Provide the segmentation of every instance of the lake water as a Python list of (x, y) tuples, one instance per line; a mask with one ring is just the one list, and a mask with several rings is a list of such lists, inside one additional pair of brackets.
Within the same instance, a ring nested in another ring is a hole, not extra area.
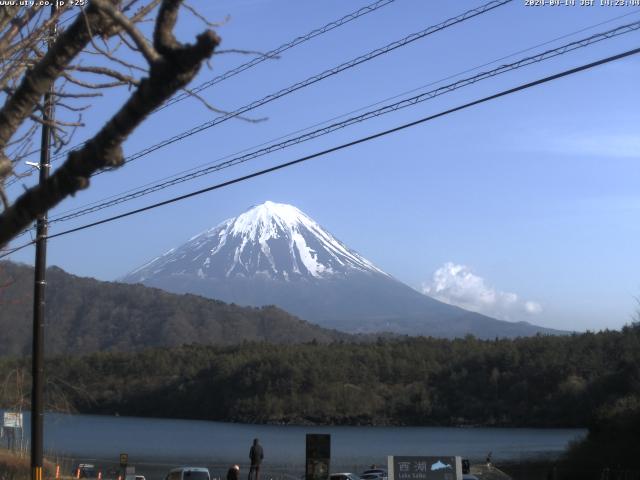
[[(475, 460), (482, 460), (490, 450), (496, 462), (508, 460), (523, 460), (539, 457), (558, 456), (570, 442), (586, 436), (586, 430), (580, 429), (394, 427), (323, 427), (256, 425), (217, 422), (86, 415), (46, 414), (45, 419), (45, 449), (47, 453), (88, 460), (117, 463), (120, 453), (128, 453), (131, 464), (142, 464), (163, 466), (185, 464), (219, 465), (219, 469), (234, 463), (246, 464), (252, 438), (258, 437), (265, 450), (265, 468), (303, 472), (305, 457), (305, 434), (310, 433), (331, 433), (332, 470), (343, 469), (359, 471), (372, 463), (385, 464), (387, 455), (459, 455)], [(25, 435), (29, 432), (28, 418), (25, 414)]]

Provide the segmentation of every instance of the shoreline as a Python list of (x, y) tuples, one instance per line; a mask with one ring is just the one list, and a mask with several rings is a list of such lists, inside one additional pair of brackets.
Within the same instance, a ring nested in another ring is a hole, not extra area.
[[(388, 420), (371, 422), (365, 421), (343, 422), (329, 422), (313, 421), (306, 418), (294, 417), (283, 420), (239, 419), (230, 418), (220, 419), (173, 416), (157, 416), (153, 415), (147, 416), (85, 411), (66, 412), (65, 411), (46, 411), (45, 414), (62, 415), (75, 415), (92, 416), (106, 418), (129, 419), (141, 419), (167, 421), (182, 421), (205, 422), (239, 425), (302, 427), (362, 427), (385, 428), (393, 427), (404, 428), (449, 428), (472, 429), (515, 429), (556, 430), (587, 430), (588, 426), (558, 425), (517, 424), (501, 423), (446, 423), (410, 424)], [(0, 412), (6, 410), (0, 407)]]

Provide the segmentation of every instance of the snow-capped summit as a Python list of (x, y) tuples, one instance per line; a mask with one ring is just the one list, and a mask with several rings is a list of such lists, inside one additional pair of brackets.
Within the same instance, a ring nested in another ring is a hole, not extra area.
[(294, 206), (266, 201), (192, 238), (184, 244), (165, 253), (127, 275), (122, 281), (161, 288), (174, 293), (190, 293), (247, 306), (276, 305), (301, 318), (327, 327), (354, 332), (391, 331), (406, 334), (423, 334), (447, 337), (463, 336), (470, 333), (485, 338), (534, 334), (545, 330), (528, 324), (517, 324), (496, 320), (443, 303), (420, 293), (388, 275), (341, 242), (312, 219)]
[(213, 278), (220, 279), (238, 277), (250, 278), (258, 276), (287, 281), (302, 277), (319, 279), (337, 276), (346, 276), (355, 271), (386, 275), (369, 261), (347, 247), (308, 216), (294, 206), (269, 201), (251, 208), (237, 217), (229, 219), (191, 239), (179, 248), (171, 250), (129, 274), (126, 280), (141, 282), (150, 277), (160, 274), (183, 275), (194, 274), (201, 278)]

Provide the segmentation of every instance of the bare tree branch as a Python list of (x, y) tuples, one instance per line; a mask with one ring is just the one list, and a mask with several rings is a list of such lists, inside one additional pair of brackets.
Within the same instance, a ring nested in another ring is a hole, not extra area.
[(56, 108), (63, 108), (69, 111), (74, 112), (80, 112), (85, 111), (90, 108), (90, 105), (76, 106), (72, 106), (68, 104), (63, 102), (57, 101), (56, 104)]
[(108, 59), (113, 62), (121, 65), (126, 68), (130, 70), (136, 70), (143, 73), (148, 73), (147, 70), (137, 65), (127, 62), (116, 56), (110, 51), (99, 46), (92, 42), (92, 46), (96, 49), (96, 52), (87, 52), (89, 53), (93, 53), (102, 57), (106, 57)]
[(130, 82), (117, 81), (105, 83), (98, 83), (88, 82), (78, 79), (67, 73), (63, 71), (62, 76), (68, 80), (69, 82), (82, 87), (90, 89), (95, 89), (99, 90), (109, 88), (117, 87), (129, 84)]
[(260, 56), (269, 59), (278, 59), (281, 57), (274, 55), (268, 55), (262, 52), (258, 51), (238, 49), (225, 49), (223, 50), (216, 50), (215, 55), (226, 54), (234, 54), (253, 55)]
[(84, 124), (77, 122), (68, 122), (57, 119), (53, 121), (45, 121), (40, 117), (33, 114), (29, 116), (32, 121), (42, 125), (46, 125), (52, 128), (57, 129), (64, 126), (69, 127), (77, 127), (84, 126)]
[(157, 52), (164, 56), (171, 56), (176, 50), (179, 45), (173, 33), (173, 29), (177, 21), (177, 17), (180, 4), (180, 0), (164, 0), (161, 5), (156, 20), (156, 24), (153, 35), (153, 45)]
[(120, 81), (120, 82), (127, 83), (134, 85), (138, 85), (140, 81), (131, 76), (122, 74), (122, 73), (112, 69), (104, 67), (90, 66), (75, 66), (70, 69), (80, 72), (106, 76), (113, 78)]
[(147, 41), (139, 30), (135, 27), (133, 23), (107, 0), (93, 0), (94, 3), (102, 10), (108, 13), (109, 15), (132, 39), (149, 64), (156, 62), (159, 59), (159, 55)]
[(22, 142), (30, 136), (31, 136), (34, 131), (36, 127), (33, 125), (31, 125), (25, 134), (13, 140), (7, 144), (7, 147), (9, 147)]
[(7, 210), (9, 208), (10, 204), (7, 196), (4, 190), (5, 189), (0, 189), (0, 199), (3, 206), (4, 210)]
[(24, 27), (35, 15), (41, 7), (40, 5), (34, 5), (32, 8), (26, 9), (24, 14), (20, 17), (15, 18), (11, 21), (12, 25), (9, 29), (7, 29), (0, 39), (0, 51), (5, 52), (8, 46), (16, 35), (18, 35)]
[[(130, 18), (133, 23), (137, 23), (145, 19), (148, 14), (161, 3), (161, 0), (153, 0), (142, 7)], [(134, 0), (129, 4), (123, 8), (123, 12), (128, 11), (130, 7), (139, 0)]]
[(93, 24), (95, 30), (99, 30), (105, 21), (101, 12), (97, 9), (92, 1), (86, 10), (87, 23), (83, 18), (79, 18), (56, 40), (42, 60), (36, 64), (34, 68), (25, 74), (23, 80), (15, 93), (10, 96), (0, 112), (0, 150), (4, 149), (8, 141), (31, 112), (39, 100), (74, 57), (78, 55), (91, 39), (88, 27)]
[[(182, 90), (189, 95), (193, 97), (197, 100), (208, 109), (213, 112), (218, 113), (225, 115), (229, 114), (229, 111), (223, 110), (213, 106), (197, 93), (185, 87)], [(235, 118), (251, 123), (260, 123), (267, 120), (267, 117), (255, 118), (251, 118), (240, 115), (237, 115)]]
[(93, 92), (95, 93), (87, 92), (67, 92), (55, 91), (54, 96), (62, 98), (91, 98), (100, 97), (104, 95), (99, 92)]
[[(159, 57), (150, 64), (149, 76), (141, 80), (139, 85), (119, 111), (101, 128), (99, 132), (79, 149), (70, 152), (65, 162), (43, 183), (28, 190), (0, 215), (0, 246), (4, 245), (14, 236), (23, 230), (41, 213), (53, 207), (66, 197), (88, 187), (90, 176), (98, 170), (118, 167), (123, 164), (122, 143), (144, 120), (152, 112), (178, 90), (185, 87), (198, 72), (203, 62), (212, 55), (220, 40), (214, 32), (209, 30), (198, 35), (194, 45), (181, 45), (175, 38), (173, 33), (180, 4), (180, 0), (163, 0), (158, 13), (153, 34), (153, 45)], [(70, 62), (81, 46), (86, 46), (90, 41), (88, 28), (83, 19), (79, 19), (65, 32), (64, 43), (61, 36), (54, 46), (34, 69), (40, 71), (40, 77), (32, 78), (33, 86), (25, 80), (0, 112), (0, 124), (4, 121), (2, 115), (10, 121), (10, 126), (0, 130), (0, 148), (4, 147), (19, 124), (13, 117), (18, 116), (24, 120), (38, 102), (35, 92), (44, 92), (43, 86), (48, 86)], [(105, 21), (98, 7), (99, 2), (91, 3), (86, 12), (90, 27), (104, 28)], [(21, 102), (12, 101), (17, 96), (23, 97)], [(74, 32), (73, 38), (65, 34)]]
[(15, 17), (21, 9), (20, 5), (17, 2), (13, 4), (3, 4), (0, 8), (0, 29), (4, 29)]
[(189, 5), (188, 3), (184, 2), (183, 6), (194, 16), (202, 22), (209, 28), (218, 28), (228, 23), (231, 17), (228, 14), (223, 21), (215, 23), (210, 21), (205, 17), (199, 13), (196, 9)]

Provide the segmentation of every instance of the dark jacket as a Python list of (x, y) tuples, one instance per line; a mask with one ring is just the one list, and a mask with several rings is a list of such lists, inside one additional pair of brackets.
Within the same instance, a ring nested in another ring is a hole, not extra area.
[(256, 443), (251, 447), (249, 456), (251, 461), (252, 466), (253, 465), (260, 465), (264, 457), (263, 452), (262, 446), (260, 444)]

